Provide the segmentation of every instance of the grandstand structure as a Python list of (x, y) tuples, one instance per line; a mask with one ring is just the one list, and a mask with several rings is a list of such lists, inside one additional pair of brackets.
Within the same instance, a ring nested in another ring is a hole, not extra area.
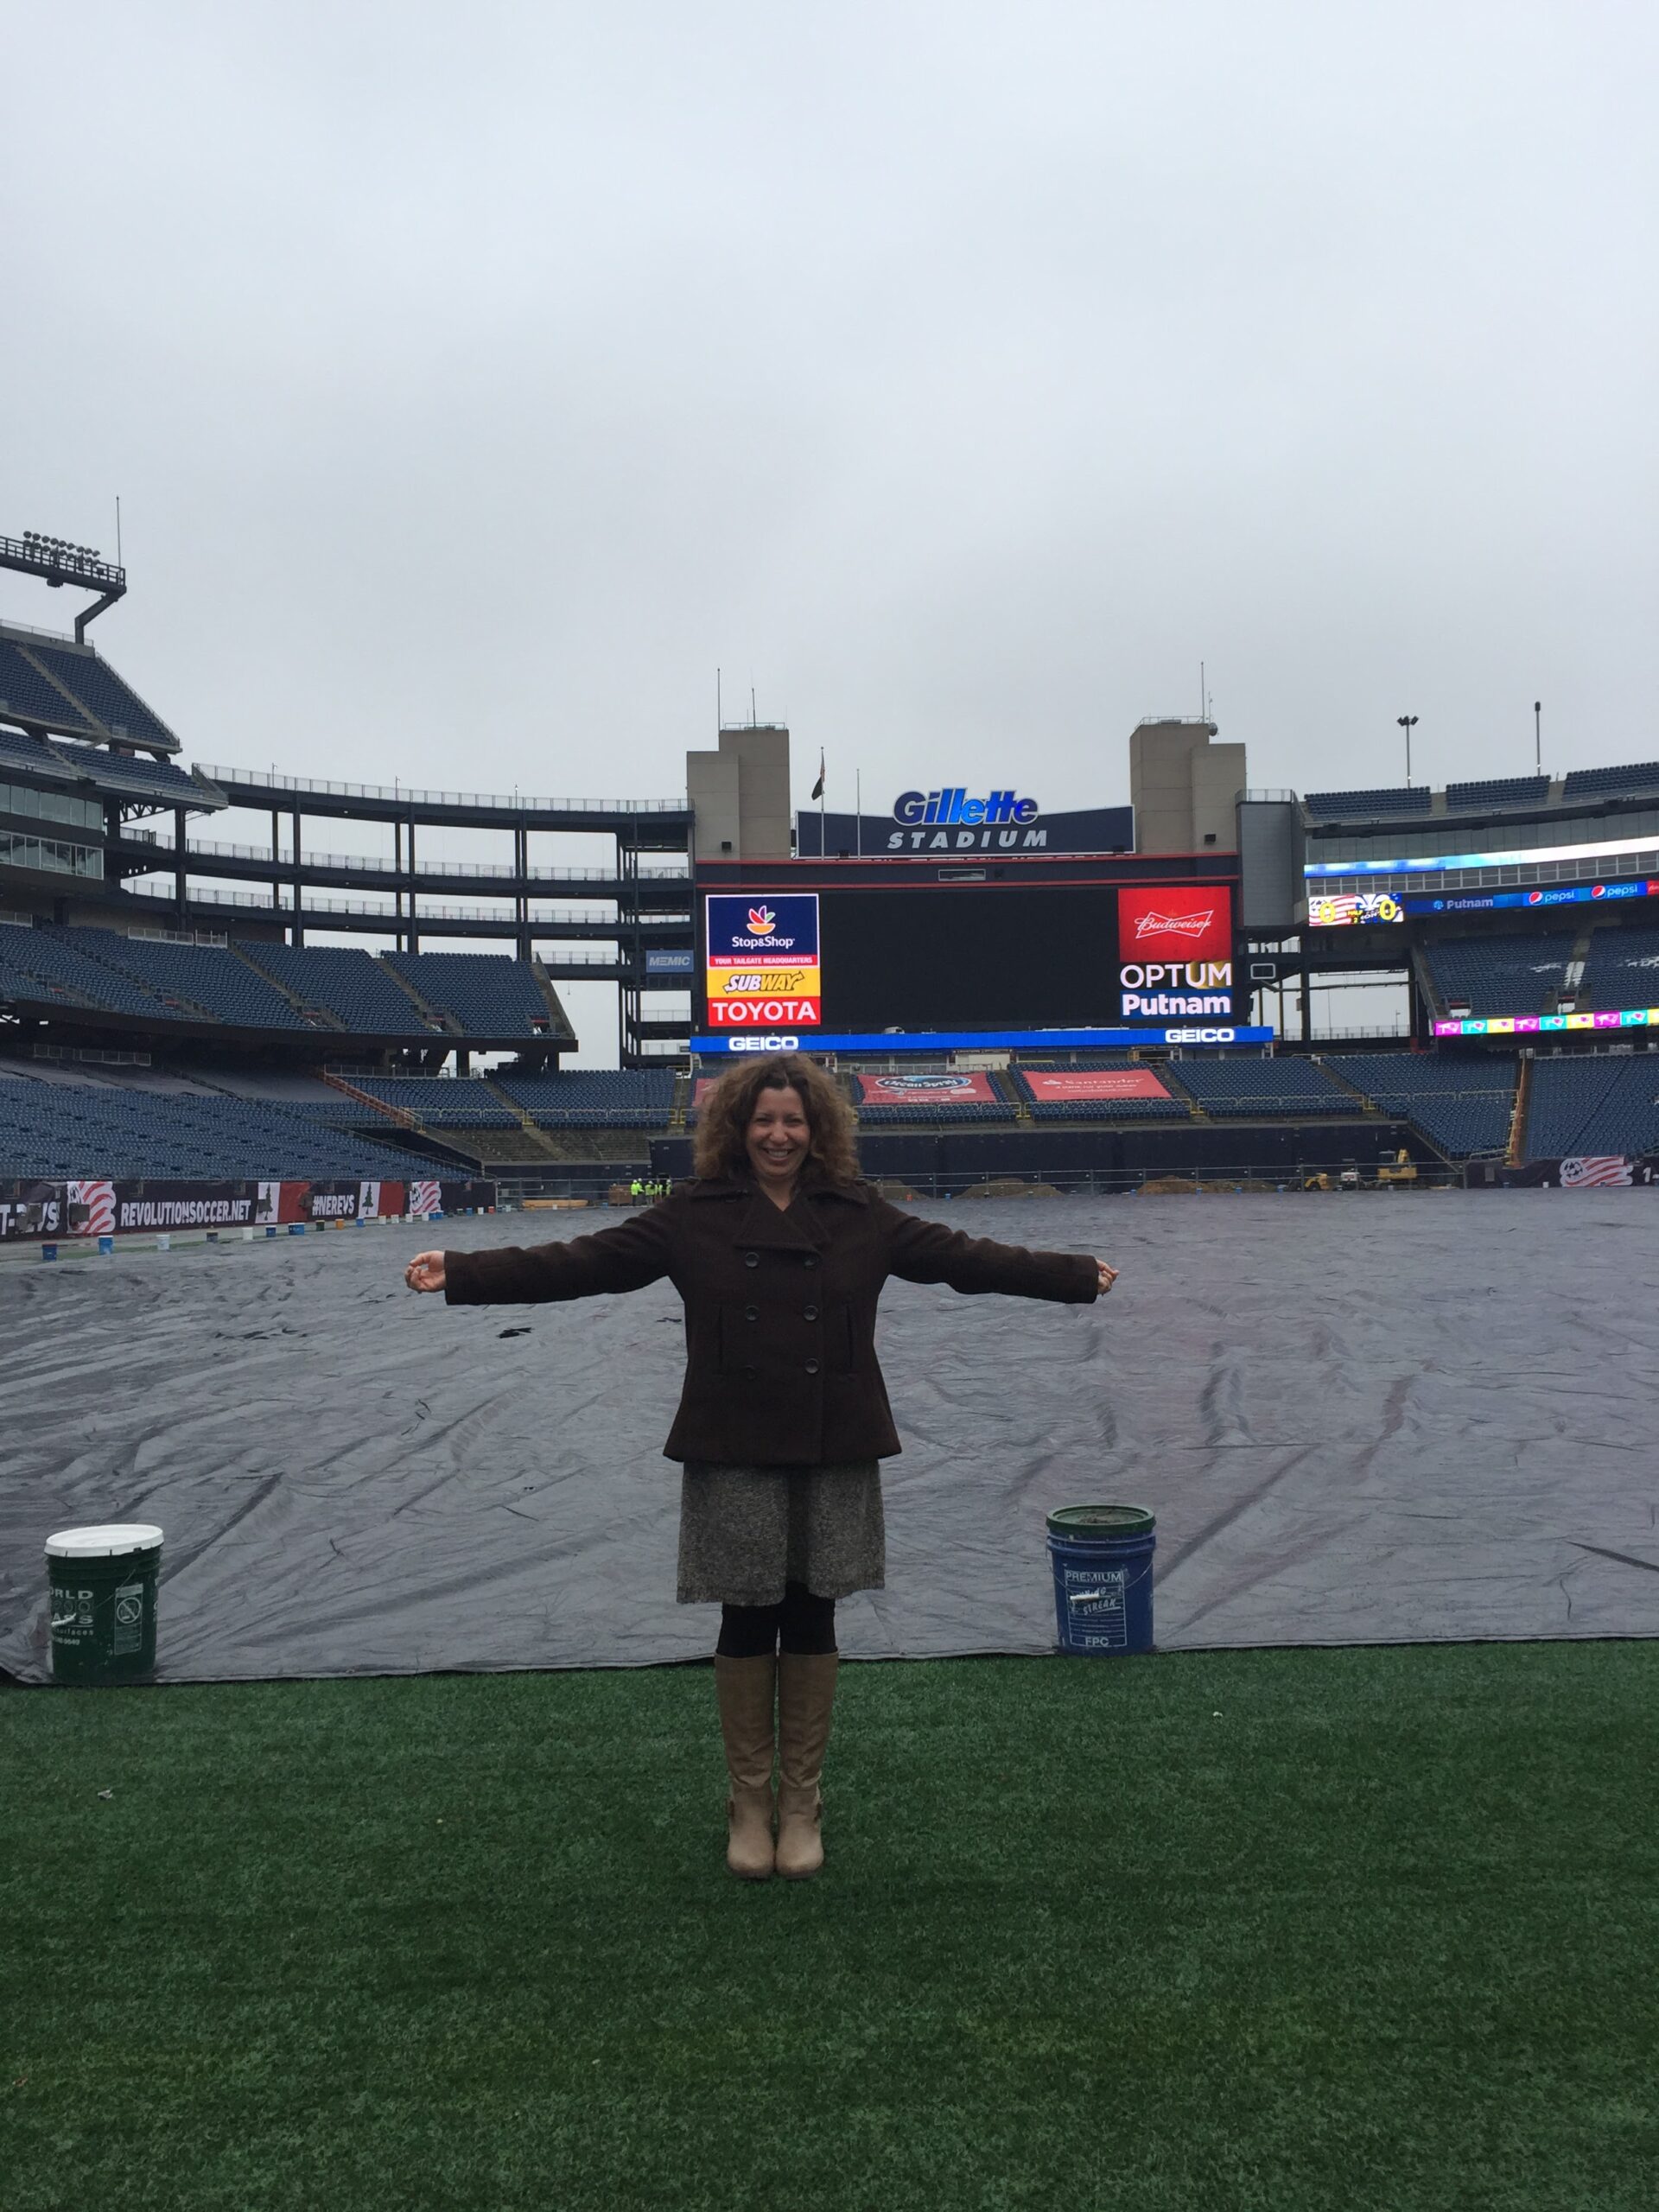
[[(179, 734), (86, 638), (86, 625), (125, 593), (125, 573), (90, 550), (29, 535), (0, 540), (0, 568), (99, 594), (69, 633), (0, 624), (0, 1187), (57, 1177), (200, 1179), (487, 1174), (524, 1188), (597, 1190), (646, 1168), (657, 1178), (688, 1173), (699, 1096), (725, 1060), (691, 1051), (701, 895), (804, 892), (846, 899), (928, 884), (1000, 918), (1046, 884), (1113, 901), (1143, 886), (1219, 883), (1237, 901), (1234, 956), (1251, 985), (1233, 1027), (1152, 1031), (1120, 1050), (1056, 1049), (1057, 1022), (1099, 1017), (1056, 1003), (1017, 1048), (938, 1048), (906, 1008), (871, 1015), (887, 1032), (830, 1058), (856, 1116), (868, 1172), (932, 1191), (1010, 1176), (1122, 1188), (1161, 1175), (1417, 1169), (1432, 1177), (1579, 1155), (1659, 1155), (1659, 762), (1471, 782), (1240, 797), (1232, 852), (1224, 794), (1243, 772), (1243, 747), (1209, 747), (1213, 724), (1143, 723), (1131, 744), (1143, 805), (1181, 823), (1182, 851), (1126, 850), (1120, 810), (1052, 817), (1058, 855), (1009, 851), (1044, 832), (955, 788), (928, 794), (925, 826), (838, 855), (789, 830), (787, 729), (724, 727), (715, 751), (688, 754), (686, 794), (666, 799), (549, 799), (339, 782), (182, 761)], [(1295, 893), (1269, 927), (1254, 886), (1244, 804), (1266, 797), (1294, 822)], [(562, 1068), (577, 1040), (558, 991), (564, 979), (607, 980), (618, 989), (617, 1069)], [(1316, 1036), (1315, 995), (1364, 976), (1394, 980), (1409, 1015), (1353, 1036)], [(430, 833), (450, 826), (500, 837), (499, 861), (436, 860)], [(546, 841), (599, 835), (611, 849), (601, 864), (555, 865)], [(210, 816), (269, 825), (257, 842), (204, 834)], [(912, 959), (905, 986), (925, 1005), (926, 964)], [(1158, 783), (1155, 739), (1186, 782)], [(1088, 842), (1111, 814), (1109, 846)]]

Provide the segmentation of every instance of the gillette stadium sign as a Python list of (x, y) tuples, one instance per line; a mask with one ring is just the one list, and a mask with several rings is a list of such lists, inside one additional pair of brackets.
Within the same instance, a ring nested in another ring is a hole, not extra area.
[(1230, 1019), (1234, 1013), (1234, 953), (1230, 888), (1225, 886), (1160, 887), (1117, 891), (1120, 1014), (1125, 1022)]

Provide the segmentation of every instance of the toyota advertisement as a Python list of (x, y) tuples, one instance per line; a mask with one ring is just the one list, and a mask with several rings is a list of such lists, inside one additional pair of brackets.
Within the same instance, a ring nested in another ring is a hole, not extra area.
[(1234, 1012), (1231, 893), (1227, 886), (1139, 887), (1117, 891), (1119, 1014), (1123, 1022), (1166, 1022), (1173, 1020), (1230, 1020)]
[(803, 1031), (822, 1025), (822, 988), (819, 944), (819, 900), (817, 893), (760, 896), (716, 894), (707, 897), (705, 976), (709, 1028)]

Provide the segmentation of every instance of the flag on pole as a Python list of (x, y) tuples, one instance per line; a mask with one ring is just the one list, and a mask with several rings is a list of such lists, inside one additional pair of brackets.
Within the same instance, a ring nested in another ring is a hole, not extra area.
[(817, 779), (810, 793), (810, 798), (814, 800), (821, 799), (824, 793), (825, 784), (824, 760), (823, 753), (821, 747), (820, 766)]

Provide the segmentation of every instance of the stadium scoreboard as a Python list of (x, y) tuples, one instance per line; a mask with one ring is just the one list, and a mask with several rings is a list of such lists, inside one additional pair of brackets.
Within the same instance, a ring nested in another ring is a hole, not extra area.
[(1211, 860), (1212, 877), (1180, 880), (1145, 855), (1088, 868), (1075, 861), (1045, 861), (972, 872), (892, 862), (714, 868), (698, 870), (699, 1026), (712, 1036), (842, 1033), (1005, 1032), (1018, 1029), (1164, 1029), (1173, 1023), (1232, 1024), (1248, 1017), (1249, 993), (1237, 988), (1234, 881)]

